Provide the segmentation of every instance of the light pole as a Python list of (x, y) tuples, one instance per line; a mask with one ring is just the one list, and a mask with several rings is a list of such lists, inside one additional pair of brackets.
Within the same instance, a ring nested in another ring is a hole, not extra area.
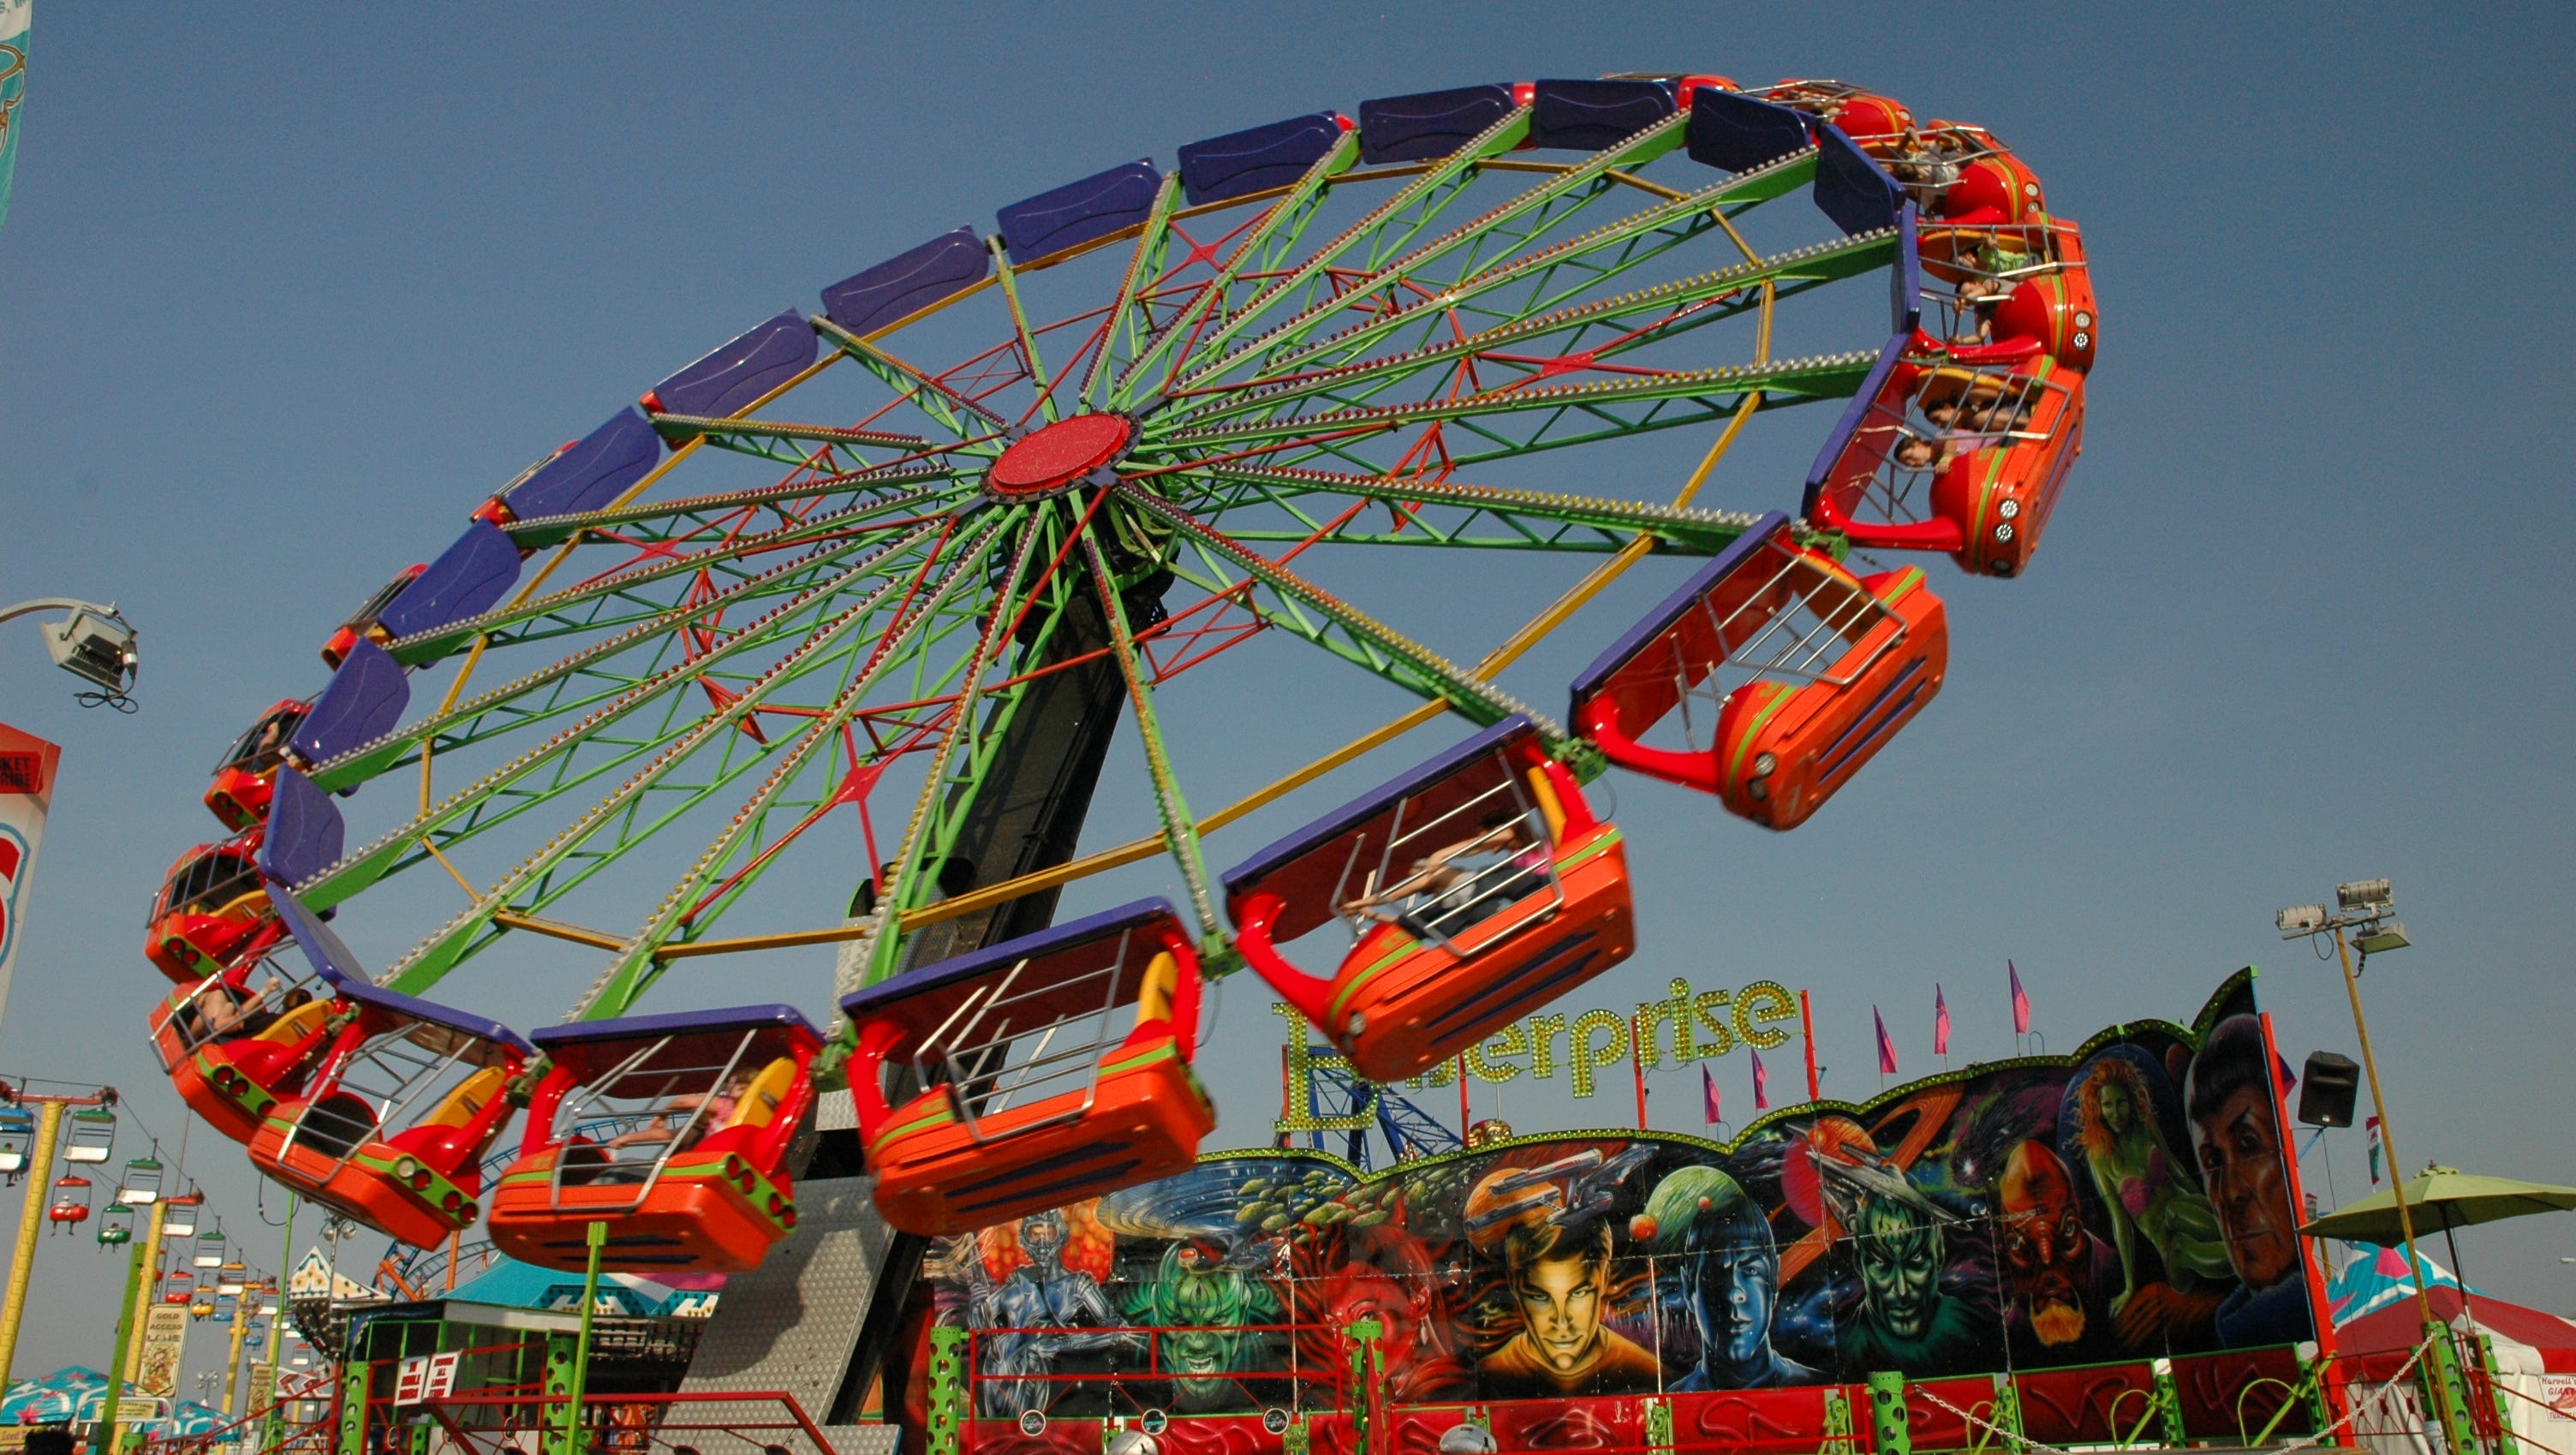
[(2410, 946), (2403, 924), (2395, 920), (2390, 880), (2378, 879), (2338, 884), (2335, 910), (2316, 904), (2286, 908), (2278, 912), (2275, 923), (2284, 940), (2331, 937), (2346, 986), (2381, 1139), (2391, 1173), (2391, 1195), (2399, 1220), (2423, 1331), (2429, 1341), (2437, 1376), (2430, 1382), (2441, 1407), (2438, 1413), (2455, 1451), (2470, 1447), (2474, 1437), (2469, 1424), (2465, 1388), (2443, 1324), (2433, 1310), (2417, 1247), (2412, 1213), (2406, 1199), (2402, 1166), (2394, 1149), (2392, 1126), (2376, 1067), (2351, 952), (2358, 947), (2366, 969), (2368, 956)]
[(42, 610), (66, 610), (72, 615), (42, 625), (47, 650), (57, 665), (92, 684), (92, 689), (75, 695), (83, 706), (109, 705), (129, 714), (136, 707), (130, 693), (139, 668), (138, 634), (113, 603), (101, 605), (73, 598), (39, 598), (0, 608), (0, 623)]

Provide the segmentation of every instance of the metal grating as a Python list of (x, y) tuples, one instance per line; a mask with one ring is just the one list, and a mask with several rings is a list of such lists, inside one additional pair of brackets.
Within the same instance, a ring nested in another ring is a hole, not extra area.
[(871, 1178), (846, 1178), (801, 1183), (797, 1189), (798, 1227), (755, 1271), (731, 1275), (680, 1390), (685, 1393), (786, 1391), (818, 1422), (829, 1410), (847, 1369), (893, 1234), (880, 1220), (870, 1197)]

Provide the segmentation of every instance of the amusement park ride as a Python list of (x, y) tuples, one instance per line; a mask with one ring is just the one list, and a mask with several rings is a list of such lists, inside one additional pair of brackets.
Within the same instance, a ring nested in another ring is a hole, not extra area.
[[(2026, 571), (2078, 453), (2098, 323), (2078, 226), (2047, 211), (2038, 178), (1992, 135), (1838, 83), (1630, 75), (1429, 91), (1258, 126), (1074, 181), (864, 269), (728, 341), (481, 499), (445, 550), (399, 573), (320, 643), (328, 679), (262, 714), (225, 753), (204, 801), (230, 836), (183, 854), (153, 905), (144, 954), (173, 983), (150, 1027), (175, 1089), (268, 1174), (347, 1219), (426, 1248), (473, 1228), (529, 1263), (647, 1273), (751, 1270), (798, 1226), (799, 1130), (845, 1079), (884, 1221), (921, 1237), (966, 1233), (1187, 1170), (1220, 1116), (1194, 1072), (1203, 982), (1248, 966), (1372, 1082), (1415, 1076), (1620, 963), (1637, 945), (1625, 843), (1584, 790), (1611, 767), (1710, 793), (1728, 813), (1783, 831), (1818, 813), (1941, 689), (1948, 610), (1923, 570), (1853, 553), (1930, 552), (1984, 578)], [(1178, 677), (1254, 637), (1294, 638), (1422, 699), (1419, 709), (1213, 814), (1191, 806), (1156, 707)], [(1591, 570), (1473, 665), (1451, 661), (1325, 584), (1428, 551), (1578, 554)], [(836, 944), (840, 1020), (824, 1033), (785, 1005), (642, 1014), (639, 1004), (681, 960)], [(1574, 681), (1563, 721), (1495, 685), (1500, 670), (1653, 555), (1696, 567)], [(504, 960), (531, 935), (588, 948), (600, 968), (563, 1023), (528, 1035), (424, 998), (470, 960)], [(1470, 736), (1218, 874), (1201, 837), (1446, 713)], [(1754, 418), (1788, 411), (1821, 437), (1793, 515), (1707, 508), (1701, 492)], [(1141, 742), (1159, 835), (1077, 858), (1077, 840), (1121, 717)], [(333, 930), (421, 899), (370, 892), (406, 875), (462, 891), (410, 949), (371, 972)], [(1181, 893), (1050, 926), (1064, 884), (1161, 853)], [(1635, 480), (1633, 440), (1665, 429), (1705, 433), (1702, 458), (1678, 490), (1558, 490), (1519, 482)], [(868, 868), (847, 916), (794, 903), (772, 871), (797, 851), (855, 865)], [(1307, 939), (1334, 921), (1351, 936), (1337, 953)], [(919, 783), (890, 817), (878, 791)]]

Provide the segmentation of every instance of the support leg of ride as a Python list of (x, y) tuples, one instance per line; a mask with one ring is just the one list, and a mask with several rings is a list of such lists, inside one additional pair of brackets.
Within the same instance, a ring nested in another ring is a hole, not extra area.
[(2507, 1392), (2500, 1379), (2492, 1337), (2484, 1334), (2477, 1334), (2472, 1337), (2480, 1360), (2482, 1378), (2494, 1408), (2495, 1430), (2495, 1444), (2497, 1455), (2520, 1455), (2520, 1445), (2514, 1435), (2513, 1414), (2507, 1403)]
[(368, 1455), (367, 1415), (373, 1370), (371, 1365), (363, 1360), (349, 1359), (343, 1364), (337, 1386), (336, 1407), (336, 1455)]
[(2153, 1396), (2162, 1442), (2177, 1449), (2189, 1443), (2183, 1420), (2179, 1390), (2170, 1358), (2158, 1357), (2151, 1364), (2154, 1387)]
[(586, 1229), (587, 1258), (580, 1319), (557, 1455), (582, 1455), (582, 1410), (602, 1259), (607, 1233), (606, 1220), (589, 1222)]
[(1875, 1455), (1911, 1455), (1911, 1443), (1903, 1372), (1895, 1371), (1871, 1371), (1865, 1377), (1873, 1422)]
[(2480, 1449), (2471, 1415), (2465, 1378), (2449, 1328), (2436, 1319), (2427, 1319), (2422, 1331), (2429, 1344), (2427, 1355), (2420, 1368), (2428, 1406), (2442, 1426), (2443, 1437), (2451, 1455), (2468, 1455)]
[(2005, 1455), (2010, 1455), (2021, 1447), (2024, 1437), (2017, 1388), (2010, 1373), (1999, 1373), (1993, 1376), (1993, 1388), (1991, 1422), (2007, 1447)]
[(930, 1331), (931, 1350), (925, 1444), (926, 1455), (959, 1455), (962, 1425), (967, 1417), (965, 1351), (970, 1338), (970, 1330), (946, 1325), (934, 1325)]

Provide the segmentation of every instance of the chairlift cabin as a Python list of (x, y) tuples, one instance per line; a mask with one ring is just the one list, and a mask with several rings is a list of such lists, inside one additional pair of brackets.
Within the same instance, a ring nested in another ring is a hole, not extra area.
[[(1148, 899), (907, 972), (841, 999), (858, 1037), (848, 1073), (877, 1205), (890, 1225), (929, 1236), (961, 1233), (1177, 1173), (1192, 1166), (1200, 1140), (1215, 1127), (1216, 1111), (1193, 1072), (1201, 971), (1192, 937), (1167, 901)], [(888, 1101), (888, 1062), (907, 1064), (920, 1090), (898, 1107)]]
[(36, 1120), (34, 1114), (19, 1106), (0, 1104), (0, 1176), (13, 1182), (28, 1164), (36, 1133)]
[(133, 1207), (147, 1207), (162, 1197), (166, 1167), (156, 1158), (147, 1156), (128, 1160), (114, 1198), (115, 1203)]
[(225, 1264), (226, 1242), (219, 1223), (197, 1233), (191, 1260), (192, 1267), (207, 1270), (221, 1270)]
[(540, 1029), (530, 1038), (548, 1058), (548, 1069), (532, 1095), (520, 1152), (495, 1189), (487, 1230), (497, 1249), (522, 1261), (567, 1270), (586, 1266), (588, 1224), (609, 1223), (601, 1266), (620, 1271), (691, 1270), (734, 1272), (752, 1269), (795, 1226), (794, 1192), (787, 1162), (790, 1145), (813, 1100), (811, 1070), (822, 1041), (803, 1017), (788, 1005), (768, 1005), (567, 1024)]
[(309, 710), (309, 703), (291, 699), (275, 704), (232, 743), (216, 766), (212, 782), (204, 796), (205, 805), (226, 828), (238, 832), (264, 820), (268, 808), (274, 771), (283, 760), (288, 741)]
[(1841, 532), (1859, 548), (1941, 551), (1971, 573), (2009, 577), (2025, 570), (2082, 441), (2084, 375), (2043, 356), (2021, 366), (1966, 366), (1911, 349), (1901, 335), (1892, 339), (1817, 458), (1807, 487), (1804, 512), (1815, 524)]
[(164, 1304), (185, 1305), (189, 1303), (194, 1293), (194, 1277), (185, 1267), (171, 1270), (162, 1275), (161, 1300)]
[(131, 1242), (134, 1234), (135, 1216), (132, 1208), (121, 1203), (110, 1205), (101, 1215), (100, 1224), (95, 1234), (96, 1240), (102, 1247), (122, 1246)]
[(62, 1154), (64, 1162), (78, 1164), (99, 1164), (109, 1160), (113, 1146), (116, 1123), (116, 1114), (105, 1106), (77, 1108), (70, 1113)]
[[(1805, 821), (1935, 696), (1947, 669), (1946, 613), (1915, 567), (1857, 578), (1832, 558), (1798, 546), (1784, 514), (1765, 516), (1606, 651), (1572, 685), (1572, 718), (1614, 764), (1718, 795), (1730, 812), (1783, 831)], [(1657, 730), (1678, 747), (1641, 742)]]
[(73, 1229), (90, 1216), (93, 1185), (88, 1179), (68, 1173), (55, 1182), (47, 1212), (48, 1223), (57, 1230)]
[[(1516, 714), (1327, 815), (1229, 870), (1224, 879), (1237, 947), (1258, 974), (1348, 1056), (1358, 1074), (1379, 1083), (1419, 1074), (1626, 959), (1635, 949), (1631, 896), (1620, 830), (1593, 815), (1573, 774), (1549, 756), (1533, 722)], [(1278, 948), (1339, 918), (1355, 939), (1330, 979), (1312, 976), (1286, 960)]]
[(166, 1245), (175, 1248), (178, 1241), (196, 1236), (197, 1228), (197, 1204), (190, 1202), (171, 1202), (164, 1215), (162, 1231)]
[(480, 1215), (481, 1162), (512, 1112), (504, 1091), (532, 1053), (527, 1043), (501, 1024), (369, 984), (345, 944), (288, 890), (279, 886), (272, 892), (279, 914), (316, 971), (350, 1011), (302, 1093), (271, 1108), (249, 1146), (250, 1159), (270, 1176), (338, 1213), (413, 1246), (429, 1247), (473, 1224)]

